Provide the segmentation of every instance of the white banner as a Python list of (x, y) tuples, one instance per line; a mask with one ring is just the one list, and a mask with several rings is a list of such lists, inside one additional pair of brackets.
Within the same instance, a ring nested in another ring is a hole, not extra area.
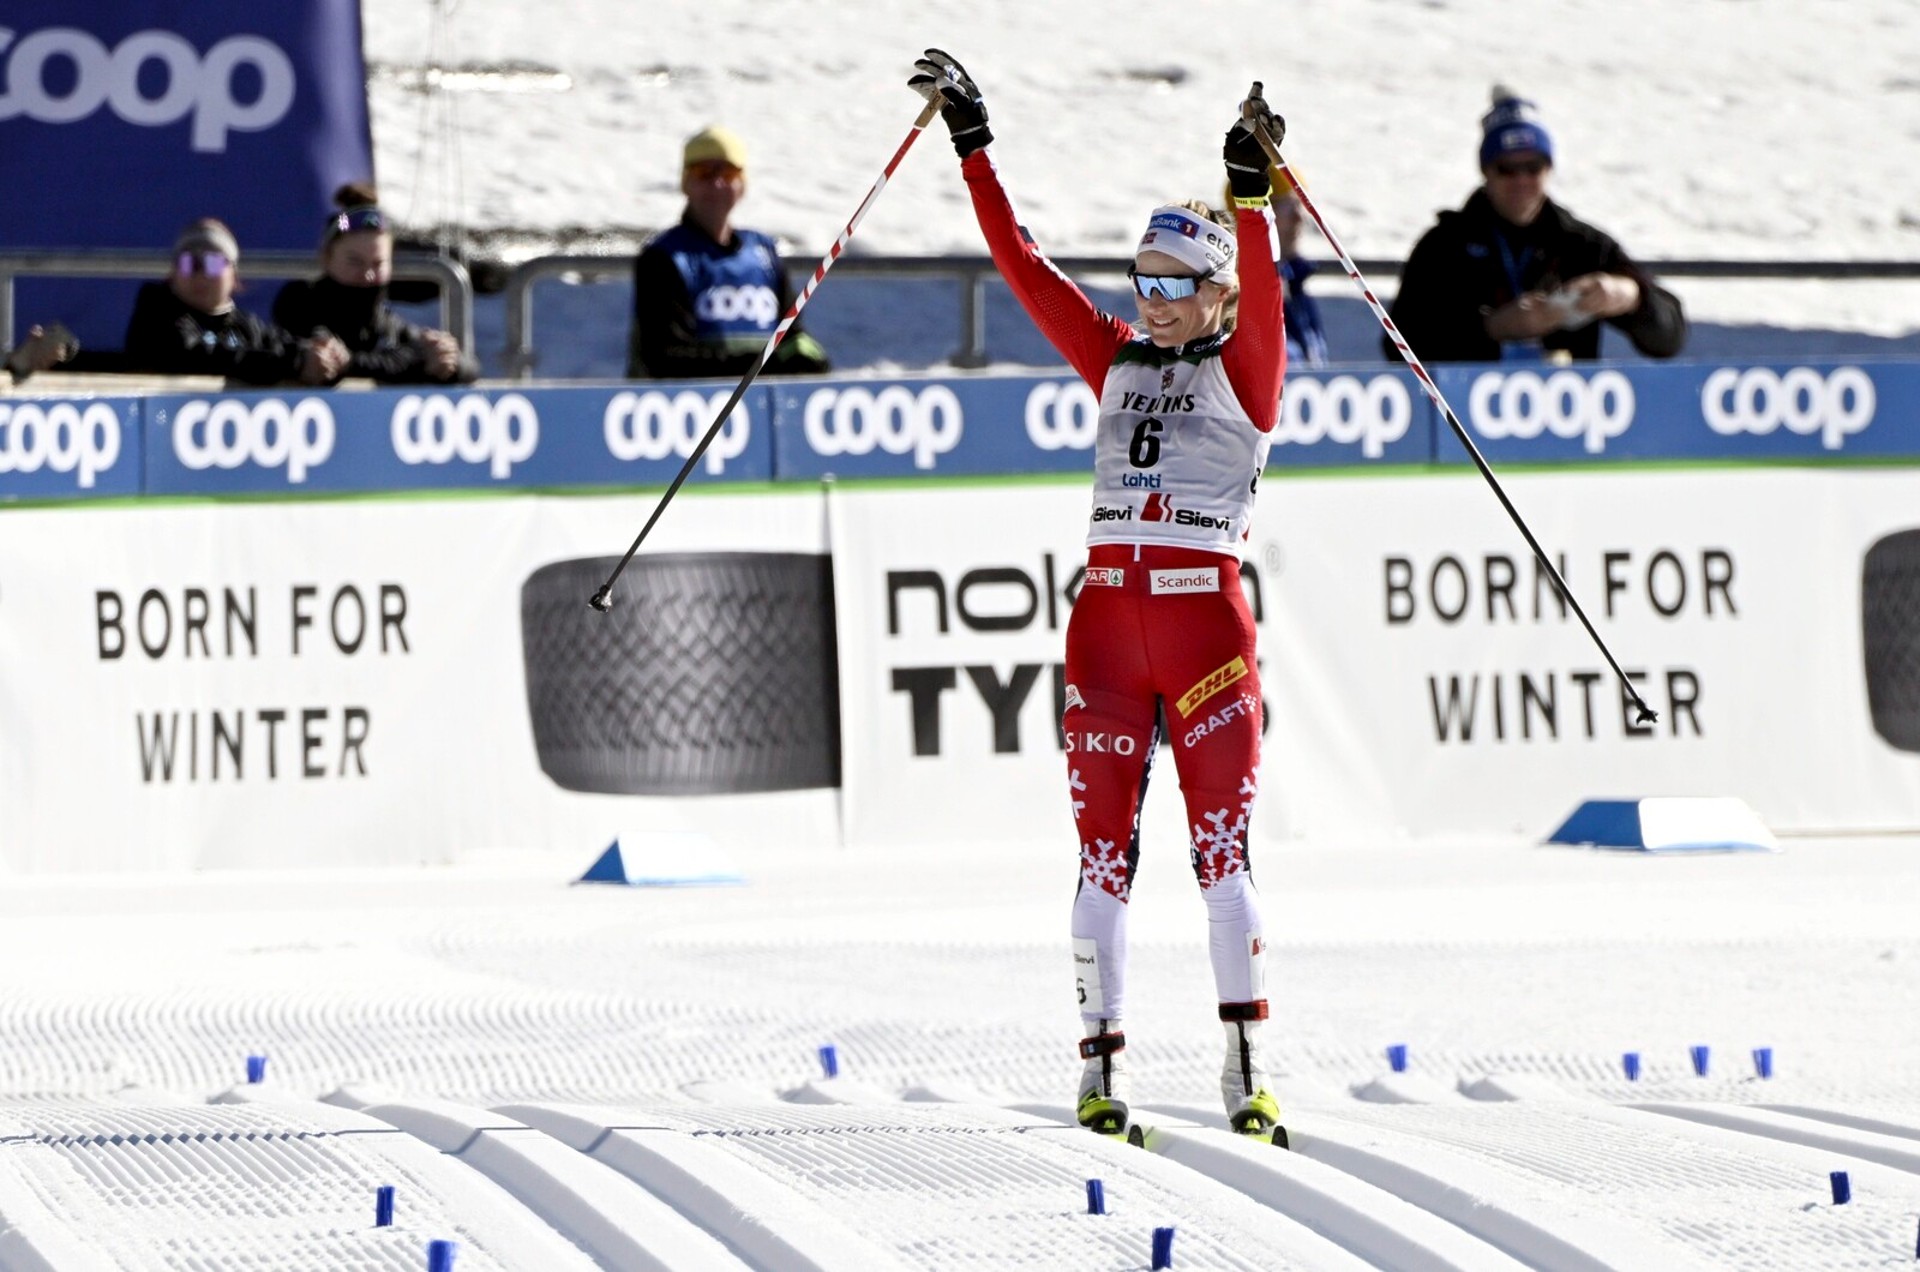
[[(1863, 556), (1885, 536), (1920, 524), (1920, 474), (1908, 472), (1721, 470), (1715, 472), (1511, 475), (1502, 482), (1659, 722), (1638, 724), (1606, 660), (1536, 566), (1524, 541), (1477, 474), (1268, 480), (1244, 565), (1259, 624), (1268, 721), (1255, 837), (1512, 834), (1541, 839), (1584, 799), (1675, 795), (1740, 796), (1778, 831), (1920, 828), (1920, 756), (1877, 733), (1863, 673)], [(840, 650), (846, 834), (855, 841), (1071, 836), (1055, 701), (1072, 582), (1084, 562), (1085, 488), (1067, 486), (834, 493), (832, 502)], [(1177, 835), (1178, 800), (1167, 764), (1146, 807)], [(1920, 675), (1920, 597), (1893, 599), (1911, 618), (1905, 675)]]
[[(831, 789), (724, 797), (639, 797), (564, 790), (544, 773), (532, 730), (522, 629), (522, 586), (537, 569), (563, 560), (618, 557), (658, 496), (233, 504), (0, 511), (0, 870), (69, 871), (414, 863), (502, 849), (563, 849), (584, 869), (618, 831), (695, 830), (721, 838), (759, 834), (772, 821), (795, 843), (830, 843), (837, 833)], [(824, 522), (818, 494), (718, 498), (688, 491), (661, 521), (604, 619), (593, 617), (580, 588), (578, 612), (592, 622), (645, 621), (630, 609), (632, 581), (655, 552), (824, 551)]]

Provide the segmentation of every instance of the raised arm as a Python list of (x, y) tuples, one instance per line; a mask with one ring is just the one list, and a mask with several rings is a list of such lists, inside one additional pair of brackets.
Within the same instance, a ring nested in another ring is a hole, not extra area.
[(1222, 355), (1223, 368), (1240, 402), (1261, 432), (1271, 431), (1278, 419), (1280, 392), (1287, 360), (1284, 314), (1284, 287), (1278, 272), (1277, 231), (1270, 212), (1271, 178), (1266, 154), (1247, 121), (1254, 116), (1277, 144), (1285, 135), (1285, 121), (1268, 108), (1256, 84), (1242, 110), (1243, 118), (1228, 129), (1222, 149), (1235, 210), (1240, 296), (1235, 330)]
[(930, 100), (938, 100), (967, 181), (977, 217), (998, 270), (1035, 324), (1082, 378), (1099, 394), (1114, 353), (1134, 337), (1127, 322), (1101, 311), (1040, 252), (1016, 216), (986, 149), (992, 140), (986, 108), (975, 83), (953, 58), (937, 49), (927, 49), (908, 85)]

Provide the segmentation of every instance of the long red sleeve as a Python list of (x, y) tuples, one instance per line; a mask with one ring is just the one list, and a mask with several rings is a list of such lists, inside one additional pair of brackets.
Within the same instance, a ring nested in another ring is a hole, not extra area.
[(1287, 358), (1283, 310), (1284, 294), (1274, 250), (1274, 229), (1269, 210), (1240, 208), (1236, 214), (1237, 264), (1241, 289), (1236, 327), (1222, 354), (1223, 367), (1238, 398), (1258, 429), (1270, 432), (1278, 420), (1280, 394)]
[[(996, 267), (1037, 327), (1098, 396), (1115, 352), (1134, 337), (1130, 324), (1102, 311), (1039, 251), (1020, 225), (986, 149), (970, 154), (961, 164), (977, 216)], [(1272, 426), (1271, 415), (1263, 428)]]

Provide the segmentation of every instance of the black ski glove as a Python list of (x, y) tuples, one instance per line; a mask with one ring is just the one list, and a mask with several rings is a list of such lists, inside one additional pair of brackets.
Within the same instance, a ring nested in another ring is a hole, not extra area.
[(1223, 156), (1232, 192), (1236, 199), (1259, 199), (1270, 195), (1269, 157), (1252, 128), (1255, 122), (1264, 129), (1277, 147), (1284, 139), (1286, 128), (1284, 119), (1273, 112), (1264, 99), (1262, 82), (1255, 81), (1242, 108), (1242, 114), (1227, 131), (1223, 145)]
[(929, 101), (938, 100), (942, 117), (949, 129), (956, 152), (962, 159), (992, 143), (993, 135), (987, 126), (988, 114), (979, 90), (965, 70), (950, 55), (931, 47), (915, 64), (915, 73), (908, 81), (909, 86)]

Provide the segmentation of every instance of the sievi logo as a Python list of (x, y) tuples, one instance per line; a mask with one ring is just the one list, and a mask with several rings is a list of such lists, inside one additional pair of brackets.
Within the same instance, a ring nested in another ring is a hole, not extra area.
[(950, 452), (959, 442), (964, 428), (962, 407), (956, 395), (947, 386), (935, 384), (915, 393), (903, 385), (889, 385), (876, 393), (863, 387), (816, 390), (807, 397), (803, 410), (804, 433), (810, 447), (820, 456), (866, 455), (878, 448), (892, 455), (912, 454), (916, 469), (933, 469), (937, 456)]
[(394, 455), (408, 465), (449, 463), (456, 458), (467, 463), (487, 463), (493, 480), (509, 478), (514, 464), (530, 458), (537, 449), (540, 431), (538, 415), (529, 399), (517, 393), (504, 394), (495, 401), (471, 392), (457, 398), (408, 394), (398, 401), (391, 417), (391, 438)]
[[(610, 398), (603, 416), (603, 433), (608, 453), (620, 461), (661, 460), (670, 454), (689, 457), (729, 396), (725, 391), (703, 396), (689, 389), (669, 394), (652, 390), (640, 392), (623, 391)], [(717, 476), (725, 471), (726, 463), (744, 453), (751, 439), (751, 414), (743, 401), (732, 411), (702, 457), (706, 471)]]
[(1564, 439), (1582, 438), (1585, 451), (1593, 455), (1604, 452), (1607, 440), (1623, 435), (1634, 421), (1635, 397), (1630, 380), (1618, 371), (1602, 370), (1588, 378), (1572, 370), (1558, 370), (1544, 377), (1533, 371), (1486, 372), (1475, 379), (1469, 393), (1469, 413), (1474, 429), (1486, 438), (1531, 440), (1547, 432)]
[(174, 453), (184, 467), (197, 471), (213, 467), (230, 470), (247, 464), (269, 469), (285, 467), (288, 483), (303, 484), (308, 473), (324, 464), (333, 452), (337, 426), (328, 404), (318, 397), (303, 397), (291, 403), (280, 398), (251, 402), (228, 398), (212, 402), (197, 399), (186, 402), (175, 412), (172, 433)]
[[(255, 35), (234, 35), (214, 44), (203, 60), (190, 42), (171, 31), (145, 30), (129, 35), (110, 51), (93, 33), (73, 27), (48, 27), (15, 40), (15, 32), (0, 27), (0, 50), (12, 46), (6, 61), (4, 92), (0, 92), (0, 121), (21, 117), (47, 124), (70, 124), (89, 118), (105, 106), (125, 122), (141, 127), (165, 127), (191, 114), (191, 148), (198, 153), (225, 152), (229, 133), (267, 130), (285, 117), (294, 99), (296, 79), (292, 62), (279, 46)], [(250, 66), (259, 85), (252, 100), (243, 104), (234, 92), (237, 71)], [(142, 81), (163, 86), (156, 96), (143, 91)], [(142, 76), (148, 64), (158, 64), (163, 74)], [(51, 78), (46, 71), (50, 62), (60, 67)]]
[(1763, 366), (1746, 369), (1721, 368), (1710, 374), (1701, 391), (1702, 414), (1709, 427), (1721, 436), (1745, 433), (1763, 437), (1781, 427), (1801, 436), (1820, 434), (1823, 449), (1841, 450), (1847, 437), (1859, 433), (1873, 422), (1877, 403), (1873, 382), (1862, 369), (1847, 365), (1824, 376), (1809, 367), (1795, 367), (1781, 374)]
[(80, 490), (94, 487), (96, 475), (111, 468), (118, 459), (122, 443), (120, 421), (111, 407), (101, 402), (90, 403), (83, 409), (65, 401), (49, 405), (31, 402), (12, 404), (0, 402), (0, 473), (32, 473), (44, 467), (55, 473), (74, 473)]

